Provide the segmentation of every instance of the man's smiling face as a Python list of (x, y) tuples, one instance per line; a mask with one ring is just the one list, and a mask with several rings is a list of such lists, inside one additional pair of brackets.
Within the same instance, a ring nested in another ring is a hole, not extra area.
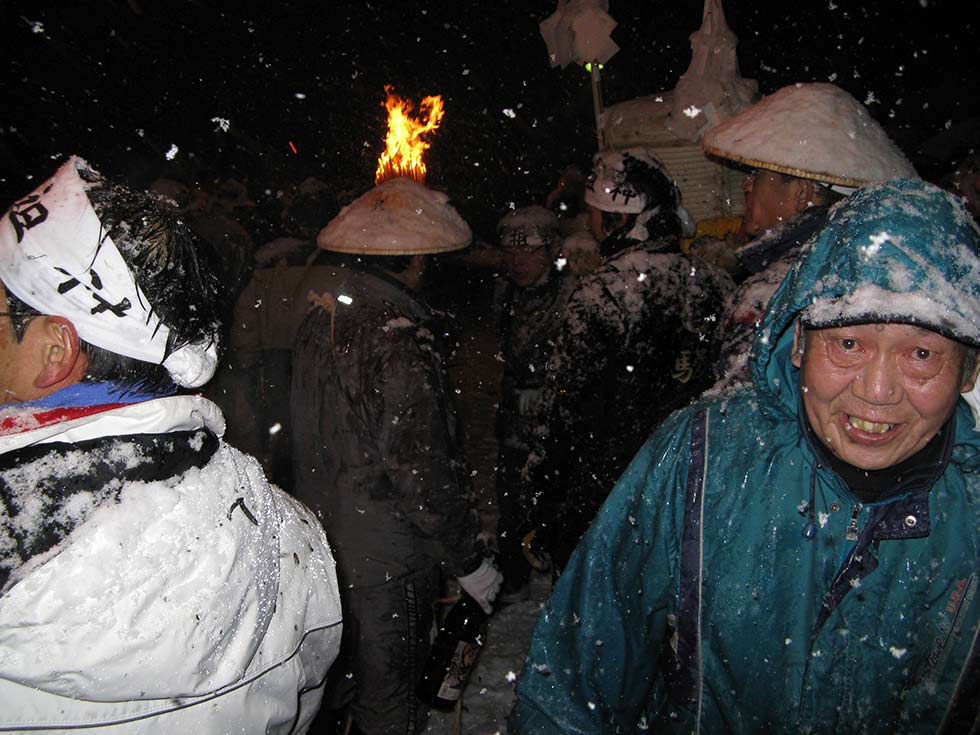
[(861, 469), (874, 470), (894, 466), (921, 450), (936, 434), (953, 412), (959, 393), (971, 389), (975, 374), (964, 377), (962, 368), (967, 348), (935, 332), (914, 326), (888, 323), (806, 330), (805, 352), (800, 353), (800, 332), (794, 342), (793, 363), (802, 370), (801, 384), (805, 409), (815, 433), (838, 458)]

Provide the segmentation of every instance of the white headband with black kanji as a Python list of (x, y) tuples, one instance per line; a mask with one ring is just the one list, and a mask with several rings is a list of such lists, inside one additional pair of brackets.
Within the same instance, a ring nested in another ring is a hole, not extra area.
[(89, 185), (79, 177), (79, 168), (91, 169), (82, 159), (73, 156), (47, 181), (28, 196), (15, 203), (0, 222), (0, 279), (13, 294), (42, 314), (63, 316), (72, 322), (82, 340), (115, 353), (164, 366), (178, 385), (192, 388), (205, 384), (213, 374), (217, 363), (217, 340), (187, 345), (167, 355), (166, 347), (169, 333), (138, 286), (114, 243), (105, 231), (85, 191)]

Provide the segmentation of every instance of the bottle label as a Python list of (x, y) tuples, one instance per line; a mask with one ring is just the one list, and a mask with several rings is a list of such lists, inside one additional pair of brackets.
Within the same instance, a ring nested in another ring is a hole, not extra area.
[(438, 697), (448, 701), (455, 701), (459, 699), (468, 679), (470, 673), (478, 657), (481, 646), (475, 643), (463, 641), (459, 641), (450, 663), (445, 677), (438, 691)]

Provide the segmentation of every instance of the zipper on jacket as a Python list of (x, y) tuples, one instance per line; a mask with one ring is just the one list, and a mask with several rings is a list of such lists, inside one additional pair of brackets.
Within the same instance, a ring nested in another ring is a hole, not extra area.
[(849, 523), (845, 531), (845, 540), (850, 541), (856, 541), (859, 536), (858, 517), (863, 506), (860, 502), (853, 506)]

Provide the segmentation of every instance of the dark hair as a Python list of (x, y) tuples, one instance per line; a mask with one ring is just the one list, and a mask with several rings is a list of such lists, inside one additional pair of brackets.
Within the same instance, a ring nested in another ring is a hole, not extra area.
[(969, 345), (963, 344), (964, 357), (961, 366), (961, 373), (960, 384), (962, 385), (968, 378), (972, 377), (977, 365), (978, 357), (978, 348)]
[[(216, 275), (219, 271), (218, 255), (193, 234), (178, 212), (165, 198), (103, 180), (87, 192), (105, 231), (112, 239), (141, 290), (157, 315), (169, 330), (166, 354), (189, 344), (213, 339), (221, 330), (227, 290)], [(86, 378), (94, 380), (113, 380), (124, 385), (151, 389), (169, 386), (173, 382), (163, 366), (132, 359), (89, 344), (86, 355), (91, 363)]]
[(34, 318), (42, 314), (22, 301), (8, 290), (6, 292), (7, 310), (11, 323), (14, 335), (18, 343), (22, 340), (28, 325)]
[[(165, 354), (191, 343), (209, 340), (219, 333), (226, 291), (217, 276), (216, 255), (196, 237), (181, 219), (178, 210), (166, 198), (106, 180), (90, 169), (79, 168), (80, 178), (93, 185), (86, 191), (102, 225), (102, 238), (107, 234), (112, 240), (152, 309), (169, 331)], [(173, 390), (173, 380), (165, 367), (119, 354), (80, 340), (81, 350), (88, 360), (85, 382), (112, 381), (127, 391), (143, 390), (157, 392)], [(8, 291), (7, 300), (15, 335), (20, 341), (30, 319), (42, 315)]]

